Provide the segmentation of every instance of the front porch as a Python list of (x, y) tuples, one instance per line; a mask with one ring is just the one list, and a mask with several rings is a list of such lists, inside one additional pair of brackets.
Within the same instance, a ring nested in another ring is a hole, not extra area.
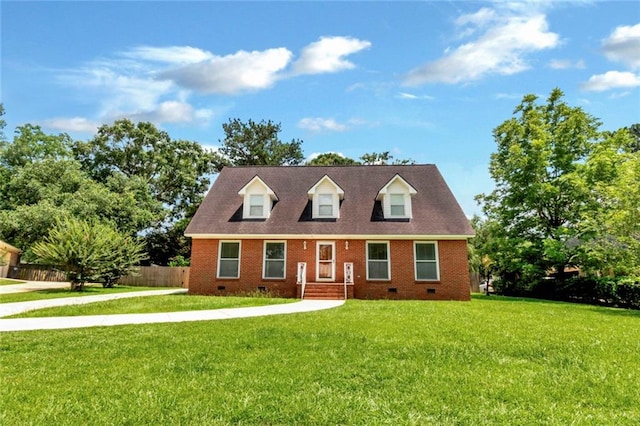
[(354, 298), (354, 287), (353, 283), (345, 285), (344, 283), (324, 283), (310, 282), (305, 284), (304, 289), (304, 296), (303, 293), (303, 286), (300, 284), (297, 285), (296, 294), (296, 298), (318, 300), (345, 300), (350, 298)]
[(299, 262), (297, 266), (296, 297), (302, 299), (325, 300), (344, 300), (354, 297), (353, 268), (353, 263), (344, 263), (344, 282), (307, 282), (307, 267), (306, 262)]

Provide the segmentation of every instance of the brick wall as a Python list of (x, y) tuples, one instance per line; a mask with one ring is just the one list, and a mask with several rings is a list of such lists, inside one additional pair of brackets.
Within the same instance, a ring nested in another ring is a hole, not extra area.
[(370, 299), (390, 298), (394, 299), (470, 300), (470, 285), (467, 260), (467, 246), (465, 240), (453, 241), (438, 241), (440, 280), (436, 282), (415, 281), (413, 255), (414, 254), (413, 241), (398, 240), (390, 241), (391, 281), (366, 281), (366, 240), (291, 240), (287, 242), (286, 276), (284, 280), (262, 278), (264, 240), (242, 240), (241, 247), (240, 279), (216, 279), (216, 272), (219, 241), (194, 239), (192, 243), (191, 272), (189, 283), (189, 292), (195, 294), (209, 294), (222, 295), (227, 294), (250, 293), (262, 289), (284, 297), (296, 297), (296, 273), (298, 262), (307, 262), (307, 282), (316, 282), (316, 254), (318, 241), (335, 241), (335, 282), (344, 282), (343, 266), (345, 262), (352, 262), (354, 267), (354, 282), (353, 293), (355, 298)]

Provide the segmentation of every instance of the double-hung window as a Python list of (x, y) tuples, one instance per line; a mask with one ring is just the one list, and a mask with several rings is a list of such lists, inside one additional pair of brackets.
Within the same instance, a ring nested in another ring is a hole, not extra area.
[(437, 244), (434, 242), (415, 242), (414, 246), (415, 256), (415, 274), (416, 280), (431, 281), (435, 281), (439, 280), (439, 273), (437, 249)]
[(318, 213), (320, 217), (334, 217), (333, 210), (333, 194), (318, 194)]
[(249, 196), (250, 202), (250, 206), (249, 213), (250, 217), (255, 217), (259, 218), (264, 217), (264, 202), (265, 196), (261, 194), (257, 195), (258, 194), (253, 194)]
[(400, 194), (395, 193), (390, 195), (390, 213), (391, 217), (405, 217), (405, 194)]
[(281, 279), (285, 278), (285, 265), (286, 247), (285, 242), (265, 242), (264, 252), (263, 278), (270, 278)]
[(240, 256), (240, 241), (221, 241), (219, 246), (218, 267), (218, 278), (239, 278)]
[(367, 242), (367, 280), (390, 280), (389, 254), (389, 242)]

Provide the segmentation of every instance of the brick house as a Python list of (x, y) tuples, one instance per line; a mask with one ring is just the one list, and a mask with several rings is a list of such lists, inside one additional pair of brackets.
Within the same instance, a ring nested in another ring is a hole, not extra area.
[(470, 300), (470, 288), (467, 257), (467, 240), (475, 233), (435, 165), (385, 165), (381, 166), (306, 166), (272, 167), (268, 166), (228, 167), (223, 169), (185, 231), (185, 235), (192, 238), (192, 249), (189, 293), (223, 295), (264, 291), (286, 297), (362, 298)]

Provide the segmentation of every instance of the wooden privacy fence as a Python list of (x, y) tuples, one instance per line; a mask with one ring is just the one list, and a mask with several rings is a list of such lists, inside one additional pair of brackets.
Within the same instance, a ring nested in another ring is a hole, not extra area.
[(21, 265), (9, 266), (8, 277), (21, 280), (32, 281), (51, 281), (62, 282), (67, 281), (66, 273), (56, 269), (52, 266), (32, 264), (19, 264)]
[[(134, 286), (166, 287), (188, 287), (189, 273), (190, 267), (140, 267), (137, 272), (121, 278), (118, 282), (118, 284)], [(59, 270), (52, 266), (40, 265), (21, 264), (16, 266), (9, 266), (8, 277), (28, 281), (54, 281), (61, 282), (68, 281), (65, 272)]]
[(138, 272), (121, 278), (117, 284), (136, 286), (165, 287), (188, 287), (189, 275), (190, 267), (170, 267), (147, 266), (139, 268)]

